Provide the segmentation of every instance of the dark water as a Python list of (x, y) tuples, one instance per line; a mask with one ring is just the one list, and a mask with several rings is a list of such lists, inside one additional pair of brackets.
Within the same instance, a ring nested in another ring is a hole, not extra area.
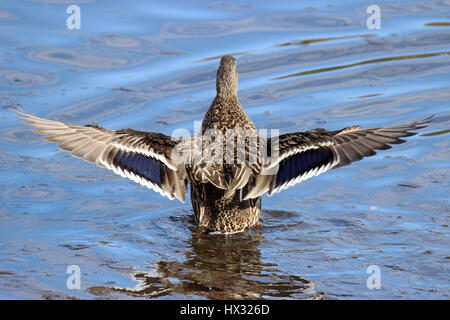
[[(152, 191), (69, 156), (26, 129), (6, 108), (0, 110), (0, 298), (74, 298), (101, 299), (156, 298), (337, 299), (362, 298), (450, 299), (449, 205), (450, 49), (450, 1), (378, 1), (382, 19), (379, 31), (366, 28), (368, 2), (360, 1), (247, 1), (205, 2), (165, 1), (161, 3), (104, 1), (32, 0), (0, 2), (0, 106), (17, 103), (30, 112), (43, 117), (81, 124), (96, 122), (110, 129), (131, 128), (169, 133), (178, 128), (193, 130), (193, 120), (201, 120), (215, 93), (214, 78), (219, 56), (231, 52), (237, 57), (240, 76), (239, 98), (258, 128), (280, 128), (282, 132), (306, 130), (317, 127), (336, 129), (355, 124), (370, 127), (405, 123), (436, 114), (435, 122), (407, 142), (353, 165), (318, 176), (272, 197), (263, 197), (262, 228), (230, 237), (196, 235), (190, 205), (164, 199)], [(81, 30), (66, 29), (67, 4), (78, 3), (81, 9)], [(81, 271), (81, 289), (68, 289), (66, 267), (77, 264)], [(370, 264), (380, 268), (381, 289), (369, 289), (366, 284)]]

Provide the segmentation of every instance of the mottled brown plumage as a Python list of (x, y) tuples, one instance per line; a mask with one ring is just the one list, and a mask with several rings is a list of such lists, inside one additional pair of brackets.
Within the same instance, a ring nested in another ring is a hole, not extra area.
[[(222, 163), (212, 163), (214, 171), (219, 173), (223, 178), (214, 183), (210, 182), (198, 182), (198, 179), (191, 178), (191, 200), (196, 221), (201, 226), (211, 231), (237, 232), (253, 226), (258, 222), (261, 206), (261, 198), (243, 200), (240, 192), (236, 192), (247, 184), (249, 176), (254, 172), (253, 168), (258, 164), (252, 166), (247, 163), (227, 163), (225, 158), (226, 148), (226, 141), (224, 141)], [(238, 74), (234, 57), (230, 56), (223, 56), (218, 70), (216, 84), (217, 94), (205, 115), (202, 125), (202, 135), (206, 135), (206, 130), (211, 129), (219, 130), (225, 138), (227, 130), (239, 128), (244, 132), (257, 135), (257, 131), (253, 123), (244, 110), (239, 101), (237, 95)]]
[(319, 128), (305, 132), (296, 132), (270, 138), (259, 138), (255, 126), (242, 107), (237, 97), (238, 77), (235, 59), (231, 56), (223, 56), (218, 67), (216, 84), (217, 94), (205, 115), (200, 136), (190, 139), (174, 140), (164, 134), (138, 131), (131, 129), (109, 130), (96, 125), (79, 126), (40, 118), (18, 109), (14, 110), (18, 116), (26, 120), (26, 124), (35, 128), (35, 132), (46, 135), (47, 140), (61, 143), (60, 148), (69, 151), (75, 156), (111, 170), (120, 175), (150, 188), (171, 199), (176, 198), (183, 202), (187, 191), (187, 183), (191, 183), (191, 199), (195, 219), (200, 227), (210, 232), (232, 233), (242, 231), (257, 224), (261, 208), (261, 196), (265, 193), (271, 195), (311, 177), (375, 154), (375, 150), (389, 149), (390, 145), (405, 142), (399, 138), (416, 134), (409, 131), (425, 127), (430, 118), (410, 124), (384, 128), (366, 129), (356, 126), (334, 131)]

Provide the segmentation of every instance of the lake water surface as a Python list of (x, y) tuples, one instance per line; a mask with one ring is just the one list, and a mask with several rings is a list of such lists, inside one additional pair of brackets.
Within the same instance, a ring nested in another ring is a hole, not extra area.
[[(381, 10), (381, 29), (369, 30), (366, 24), (368, 2), (362, 1), (99, 1), (32, 0), (0, 2), (0, 116), (0, 299), (119, 299), (142, 298), (179, 299), (450, 299), (449, 183), (450, 179), (450, 0), (375, 1)], [(132, 128), (169, 134), (179, 127), (193, 131), (193, 122), (202, 118), (215, 94), (215, 72), (222, 54), (235, 54), (240, 78), (239, 98), (258, 128), (279, 128), (282, 133), (317, 128), (338, 129), (351, 125), (374, 127), (407, 123), (435, 114), (435, 121), (407, 142), (347, 167), (325, 173), (271, 197), (264, 197), (260, 228), (228, 237), (196, 235), (189, 198), (185, 204), (160, 197), (157, 193), (73, 157), (29, 131), (5, 106), (16, 103), (37, 116), (79, 124), (96, 122), (109, 129)], [(81, 30), (67, 30), (67, 6), (76, 3), (81, 8)], [(81, 289), (67, 288), (67, 267), (76, 264), (81, 270)], [(369, 289), (367, 268), (372, 265), (379, 267), (381, 289)]]

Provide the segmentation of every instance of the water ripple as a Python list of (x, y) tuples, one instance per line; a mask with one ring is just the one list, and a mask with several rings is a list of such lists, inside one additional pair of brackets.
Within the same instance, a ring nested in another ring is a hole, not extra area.
[(59, 77), (54, 73), (43, 71), (33, 73), (16, 70), (0, 70), (0, 86), (11, 87), (22, 87), (39, 86), (50, 85), (55, 83), (59, 81)]
[(32, 50), (27, 56), (28, 58), (43, 61), (69, 66), (93, 69), (107, 69), (119, 67), (127, 64), (130, 62), (122, 58), (105, 57), (88, 54), (80, 53), (74, 50), (59, 48), (48, 48), (46, 49)]

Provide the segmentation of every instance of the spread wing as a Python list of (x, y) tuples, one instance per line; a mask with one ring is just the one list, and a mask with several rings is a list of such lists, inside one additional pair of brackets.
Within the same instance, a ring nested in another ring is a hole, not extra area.
[(177, 166), (171, 159), (171, 151), (177, 143), (167, 136), (159, 133), (136, 131), (131, 129), (117, 130), (109, 130), (96, 125), (79, 126), (41, 118), (17, 109), (12, 109), (17, 116), (25, 120), (24, 124), (34, 127), (33, 132), (46, 135), (45, 140), (61, 143), (58, 148), (69, 151), (74, 156), (108, 169), (121, 176), (128, 178), (161, 194), (171, 199), (176, 198), (184, 202), (187, 186), (186, 174), (183, 166)]
[[(249, 182), (244, 199), (257, 197), (266, 192), (270, 195), (290, 187), (313, 176), (316, 176), (331, 169), (337, 168), (376, 154), (375, 150), (383, 150), (391, 148), (390, 144), (399, 144), (405, 142), (401, 137), (406, 137), (417, 134), (409, 131), (417, 130), (426, 127), (426, 122), (432, 121), (430, 117), (414, 123), (398, 126), (369, 129), (363, 129), (358, 126), (350, 127), (335, 131), (328, 131), (324, 129), (317, 129), (306, 132), (300, 132), (285, 134), (278, 137), (278, 146), (276, 155), (260, 174), (253, 177)], [(276, 140), (272, 138), (274, 145)]]

